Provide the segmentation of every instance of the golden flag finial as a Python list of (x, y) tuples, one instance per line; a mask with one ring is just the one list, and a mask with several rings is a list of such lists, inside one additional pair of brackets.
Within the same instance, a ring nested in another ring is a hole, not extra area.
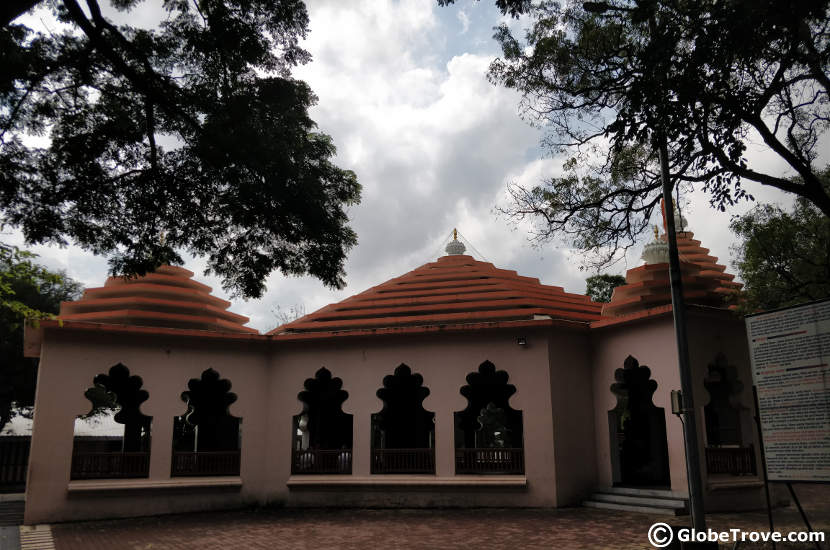
[(453, 240), (457, 240), (457, 230), (455, 227), (453, 230)]

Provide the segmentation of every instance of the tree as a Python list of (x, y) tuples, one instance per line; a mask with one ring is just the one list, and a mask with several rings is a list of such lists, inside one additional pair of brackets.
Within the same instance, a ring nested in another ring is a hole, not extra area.
[[(354, 173), (332, 164), (335, 149), (329, 136), (317, 132), (307, 109), (317, 101), (308, 84), (290, 77), (292, 67), (310, 60), (310, 54), (298, 45), (309, 29), (305, 5), (299, 0), (164, 0), (157, 26), (150, 29), (112, 23), (97, 0), (34, 0), (4, 0), (0, 12), (0, 213), (7, 224), (21, 229), (28, 243), (72, 243), (109, 257), (113, 273), (141, 275), (163, 263), (181, 263), (180, 250), (207, 257), (208, 269), (222, 277), (224, 289), (246, 297), (261, 297), (266, 276), (277, 268), (286, 274), (311, 274), (331, 287), (343, 287), (345, 254), (357, 242), (345, 208), (359, 201), (360, 187)], [(38, 6), (49, 6), (58, 22), (56, 31), (46, 35), (16, 21), (21, 14)], [(109, 0), (113, 9), (130, 13), (142, 0)], [(44, 147), (32, 136), (49, 137)]]
[(0, 429), (16, 414), (31, 415), (37, 374), (37, 359), (23, 357), (23, 323), (51, 317), (59, 312), (60, 302), (79, 298), (82, 286), (61, 272), (53, 272), (33, 262), (35, 254), (5, 245), (0, 245)]
[[(743, 301), (740, 306), (745, 312), (773, 309), (830, 297), (830, 219), (805, 199), (799, 198), (789, 212), (775, 205), (760, 205), (744, 215), (733, 219), (730, 226), (742, 242), (733, 247), (740, 276), (744, 282)], [(823, 172), (824, 184), (830, 190), (830, 165)]]
[[(495, 0), (495, 4), (504, 15), (508, 14), (512, 17), (517, 19), (531, 8), (532, 4), (531, 0)], [(437, 0), (440, 7), (454, 4), (456, 0)]]
[(273, 307), (271, 311), (278, 323), (278, 326), (284, 325), (296, 320), (306, 315), (306, 311), (305, 304), (299, 303), (284, 307), (278, 304)]
[(586, 278), (586, 295), (596, 302), (610, 302), (614, 288), (625, 284), (627, 279), (620, 275), (598, 274)]
[[(537, 238), (545, 240), (563, 232), (578, 248), (600, 252), (594, 265), (606, 265), (647, 229), (650, 217), (659, 204), (661, 191), (655, 143), (663, 134), (668, 140), (671, 177), (676, 185), (700, 185), (709, 192), (712, 205), (722, 210), (751, 195), (742, 186), (747, 181), (778, 188), (811, 202), (826, 216), (830, 216), (830, 195), (820, 182), (816, 159), (830, 122), (830, 0), (786, 1), (782, 0), (720, 1), (613, 0), (608, 2), (543, 1), (529, 9), (532, 24), (522, 42), (503, 24), (495, 32), (504, 56), (490, 64), (490, 80), (521, 92), (523, 117), (550, 130), (543, 143), (555, 153), (567, 151), (574, 155), (565, 165), (565, 174), (530, 188), (511, 186), (513, 204), (503, 209), (509, 216), (537, 221)], [(799, 180), (763, 171), (760, 166), (750, 166), (745, 153), (749, 139), (761, 140), (769, 154), (781, 158)]]

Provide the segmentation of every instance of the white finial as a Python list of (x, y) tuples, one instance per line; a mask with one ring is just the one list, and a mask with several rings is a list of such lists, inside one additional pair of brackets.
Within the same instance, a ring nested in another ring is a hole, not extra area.
[(462, 255), (467, 250), (464, 244), (457, 240), (457, 229), (453, 228), (453, 240), (448, 243), (445, 249), (447, 255)]
[(659, 238), (659, 231), (656, 225), (653, 227), (655, 240), (652, 242), (645, 245), (641, 258), (644, 260), (647, 265), (665, 263), (669, 263), (669, 255), (668, 244)]

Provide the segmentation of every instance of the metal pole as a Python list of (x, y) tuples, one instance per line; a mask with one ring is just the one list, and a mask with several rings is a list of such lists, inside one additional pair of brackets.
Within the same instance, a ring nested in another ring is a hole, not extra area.
[[(787, 482), (786, 484), (793, 499), (804, 522), (806, 527), (809, 532), (813, 532), (814, 531), (793, 488), (791, 482)], [(820, 546), (818, 541), (815, 541), (815, 546), (817, 550), (821, 550)]]
[(666, 137), (662, 130), (656, 131), (656, 136), (660, 161), (669, 253), (672, 307), (678, 354), (678, 363), (683, 401), (685, 454), (689, 489), (689, 499), (692, 527), (697, 530), (705, 530), (706, 526), (703, 499), (702, 480), (700, 470), (700, 457), (693, 394), (693, 378), (689, 362), (685, 305), (682, 292), (682, 283), (674, 220), (674, 213)]
[[(754, 410), (755, 413), (754, 418), (758, 435), (759, 445), (759, 449), (761, 458), (767, 511), (769, 528), (770, 533), (774, 532), (774, 526), (769, 487), (769, 482), (767, 470), (765, 451), (762, 428), (760, 419), (759, 402), (757, 392), (757, 388), (754, 384), (752, 387), (753, 392)], [(773, 539), (772, 544), (773, 550), (776, 550), (776, 543)]]
[[(678, 353), (679, 369), (683, 401), (685, 454), (689, 489), (689, 502), (693, 529), (705, 530), (705, 518), (703, 502), (703, 495), (696, 421), (693, 396), (693, 381), (688, 356), (688, 348), (684, 301), (682, 293), (682, 284), (673, 213), (672, 189), (668, 161), (667, 140), (661, 120), (655, 133), (656, 142), (660, 158), (661, 176), (666, 212), (666, 222), (669, 251), (672, 306)], [(614, 8), (605, 2), (587, 2), (583, 5), (587, 12), (601, 13)], [(649, 31), (652, 39), (658, 35), (658, 23), (653, 13), (649, 19)], [(665, 93), (663, 81), (657, 83)], [(616, 8), (616, 11), (634, 11), (623, 8)]]

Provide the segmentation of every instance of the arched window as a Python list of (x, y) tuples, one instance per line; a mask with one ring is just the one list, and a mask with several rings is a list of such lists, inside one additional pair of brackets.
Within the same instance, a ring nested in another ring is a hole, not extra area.
[(737, 400), (737, 396), (743, 388), (743, 384), (738, 380), (736, 367), (728, 365), (724, 355), (720, 354), (713, 363), (708, 366), (707, 375), (704, 381), (704, 385), (710, 397), (708, 404), (704, 407), (706, 425), (707, 445), (712, 446), (737, 446), (741, 445), (740, 405)]
[(652, 399), (658, 385), (656, 381), (650, 378), (651, 370), (646, 366), (641, 366), (635, 357), (629, 356), (624, 363), (624, 367), (615, 371), (615, 383), (611, 385), (611, 391), (617, 398), (617, 406), (608, 413), (614, 485), (635, 486), (670, 486), (665, 416), (664, 409), (654, 405)]
[(150, 441), (150, 431), (152, 418), (141, 413), (140, 407), (149, 397), (148, 391), (142, 389), (142, 379), (138, 376), (131, 376), (128, 368), (120, 363), (109, 369), (108, 374), (99, 374), (93, 380), (93, 385), (84, 393), (93, 405), (88, 414), (76, 418), (71, 471), (71, 479), (128, 478), (147, 477), (149, 473)]
[(342, 389), (342, 381), (324, 367), (317, 371), (314, 378), (307, 379), (304, 384), (305, 390), (298, 394), (298, 398), (303, 404), (303, 412), (293, 417), (294, 444), (292, 451), (292, 474), (350, 474), (352, 461), (353, 422), (352, 415), (342, 412), (342, 405), (348, 397), (348, 393)]
[(751, 445), (743, 446), (742, 429), (743, 411), (738, 397), (744, 386), (739, 380), (736, 366), (729, 365), (725, 356), (720, 352), (712, 364), (708, 365), (704, 386), (709, 394), (709, 402), (704, 408), (706, 435), (706, 451), (707, 473), (712, 474), (730, 474), (735, 475), (756, 473), (755, 453)]
[(173, 451), (171, 476), (203, 476), (240, 475), (241, 419), (231, 416), (228, 407), (237, 400), (237, 395), (229, 391), (232, 386), (230, 381), (221, 378), (218, 373), (210, 367), (202, 373), (201, 378), (189, 379), (188, 390), (182, 393), (181, 398), (187, 405), (186, 413), (174, 419)]
[(381, 474), (406, 473), (435, 473), (434, 440), (434, 413), (423, 409), (423, 401), (429, 394), (429, 389), (423, 386), (423, 377), (419, 374), (413, 373), (407, 365), (401, 364), (395, 370), (393, 375), (387, 375), (383, 380), (384, 387), (377, 390), (377, 395), (384, 403), (383, 409), (378, 413), (372, 415), (372, 473)]
[(479, 366), (478, 371), (468, 374), (466, 378), (468, 385), (461, 388), (460, 392), (468, 401), (467, 409), (454, 413), (455, 423), (456, 474), (524, 474), (523, 445), (523, 427), (522, 412), (512, 408), (509, 403), (509, 399), (516, 391), (515, 386), (508, 384), (509, 375), (504, 371), (497, 371), (493, 363), (486, 361)]

